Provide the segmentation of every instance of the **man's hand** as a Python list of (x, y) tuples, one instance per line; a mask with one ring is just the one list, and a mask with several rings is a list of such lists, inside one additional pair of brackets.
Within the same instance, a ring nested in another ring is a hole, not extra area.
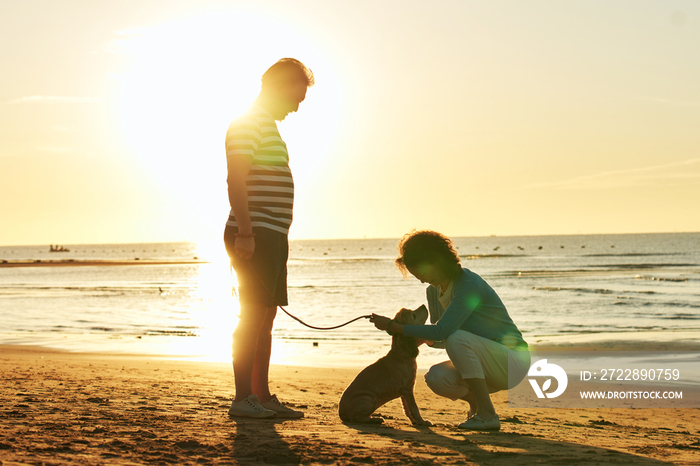
[(255, 249), (255, 244), (254, 237), (237, 237), (234, 246), (234, 251), (237, 255), (243, 259), (248, 260), (252, 257)]
[(418, 339), (418, 341), (417, 339), (418, 345), (416, 346), (420, 346), (423, 344), (425, 344), (431, 347), (433, 346), (435, 342), (434, 341)]
[(380, 330), (386, 331), (391, 321), (391, 319), (386, 317), (374, 314), (372, 314), (370, 318), (370, 322), (374, 323), (375, 327)]

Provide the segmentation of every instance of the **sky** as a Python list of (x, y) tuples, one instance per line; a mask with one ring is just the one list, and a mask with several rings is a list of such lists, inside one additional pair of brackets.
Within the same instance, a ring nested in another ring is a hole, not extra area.
[(436, 230), (450, 236), (628, 233), (700, 231), (700, 2), (689, 0), (531, 0), (429, 1), (225, 0), (0, 0), (0, 245), (101, 243), (220, 240), (228, 213), (224, 140), (227, 126), (258, 94), (261, 74), (280, 57), (295, 57), (314, 70), (316, 81), (299, 110), (278, 125), (288, 147), (297, 190), (291, 239), (399, 237), (414, 228)]

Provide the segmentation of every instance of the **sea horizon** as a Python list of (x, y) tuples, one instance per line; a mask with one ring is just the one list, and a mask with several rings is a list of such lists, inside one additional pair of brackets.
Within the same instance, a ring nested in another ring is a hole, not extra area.
[[(59, 349), (137, 353), (221, 361), (230, 360), (230, 339), (237, 320), (238, 304), (232, 289), (233, 282), (222, 242), (205, 246), (190, 242), (65, 245), (70, 252), (49, 252), (48, 245), (0, 247), (0, 343), (42, 344)], [(452, 237), (464, 266), (484, 277), (502, 298), (510, 314), (530, 344), (557, 342), (655, 339), (670, 345), (674, 340), (700, 340), (700, 233), (638, 233), (634, 234)], [(290, 304), (285, 309), (313, 326), (332, 326), (369, 313), (391, 316), (401, 307), (414, 308), (425, 303), (425, 286), (414, 279), (403, 277), (394, 264), (398, 239), (360, 239), (340, 240), (290, 240), (289, 281)], [(361, 366), (386, 350), (389, 340), (364, 319), (332, 332), (311, 331), (280, 312), (275, 322), (273, 363), (331, 365), (340, 360)], [(439, 350), (425, 348), (420, 359), (426, 364), (444, 356)]]
[[(451, 238), (491, 238), (495, 237), (506, 238), (529, 237), (557, 237), (586, 236), (613, 236), (636, 235), (692, 234), (700, 233), (700, 230), (696, 231), (662, 231), (640, 232), (627, 232), (565, 233), (519, 234), (499, 234), (477, 235), (445, 235)], [(34, 247), (56, 245), (75, 246), (119, 245), (142, 244), (158, 244), (212, 242), (219, 241), (219, 239), (207, 238), (200, 239), (156, 240), (132, 241), (105, 241), (83, 242), (70, 242), (63, 241), (27, 243), (0, 244), (0, 247)], [(352, 237), (322, 238), (302, 238), (290, 237), (289, 242), (318, 241), (344, 241), (367, 240), (400, 240), (402, 236)], [(223, 233), (220, 240), (223, 245)]]

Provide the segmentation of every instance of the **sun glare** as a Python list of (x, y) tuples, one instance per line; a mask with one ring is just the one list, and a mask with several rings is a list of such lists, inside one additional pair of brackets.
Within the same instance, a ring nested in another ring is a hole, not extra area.
[(225, 189), (226, 169), (224, 142), (226, 129), (231, 119), (245, 110), (259, 92), (260, 78), (267, 68), (281, 57), (298, 58), (312, 68), (317, 77), (317, 84), (302, 105), (306, 120), (313, 122), (313, 128), (295, 127), (296, 114), (280, 124), (281, 131), (288, 129), (287, 145), (303, 148), (293, 164), (296, 178), (312, 178), (326, 147), (333, 135), (339, 108), (339, 85), (325, 59), (308, 40), (292, 29), (263, 15), (246, 12), (226, 11), (183, 19), (136, 30), (124, 31), (114, 49), (131, 57), (129, 71), (122, 76), (118, 108), (126, 137), (135, 157), (153, 174), (154, 189), (167, 199), (167, 208), (212, 234), (189, 239), (198, 241), (197, 255), (209, 263), (200, 266), (195, 300), (202, 304), (195, 317), (201, 330), (199, 338), (173, 341), (172, 354), (196, 355), (205, 360), (230, 361), (232, 332), (237, 322), (238, 302), (231, 294), (236, 277), (231, 275), (222, 239), (223, 223), (229, 208)]
[[(303, 105), (305, 120), (314, 122), (313, 130), (299, 131), (290, 128), (288, 145), (303, 146), (303, 155), (294, 161), (295, 176), (304, 179), (312, 176), (333, 134), (339, 110), (339, 87), (327, 62), (309, 41), (288, 27), (262, 15), (245, 12), (226, 11), (178, 20), (142, 29), (122, 32), (119, 49), (131, 57), (130, 70), (122, 77), (118, 108), (128, 144), (140, 162), (147, 167), (159, 184), (153, 188), (167, 196), (171, 203), (195, 213), (207, 222), (221, 223), (222, 212), (227, 212), (228, 204), (225, 192), (225, 175), (224, 138), (228, 122), (247, 107), (258, 94), (261, 74), (279, 58), (290, 56), (300, 59), (315, 71), (318, 83)], [(285, 121), (279, 127), (293, 124)]]

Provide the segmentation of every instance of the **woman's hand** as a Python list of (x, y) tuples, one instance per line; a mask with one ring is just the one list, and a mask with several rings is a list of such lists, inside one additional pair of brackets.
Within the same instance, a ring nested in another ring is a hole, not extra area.
[(433, 346), (435, 342), (434, 341), (418, 339), (418, 345), (416, 346), (422, 346), (420, 345), (425, 344), (431, 347)]
[(380, 330), (386, 331), (391, 321), (391, 319), (386, 317), (374, 314), (372, 314), (370, 318), (370, 322), (374, 323), (375, 327)]

